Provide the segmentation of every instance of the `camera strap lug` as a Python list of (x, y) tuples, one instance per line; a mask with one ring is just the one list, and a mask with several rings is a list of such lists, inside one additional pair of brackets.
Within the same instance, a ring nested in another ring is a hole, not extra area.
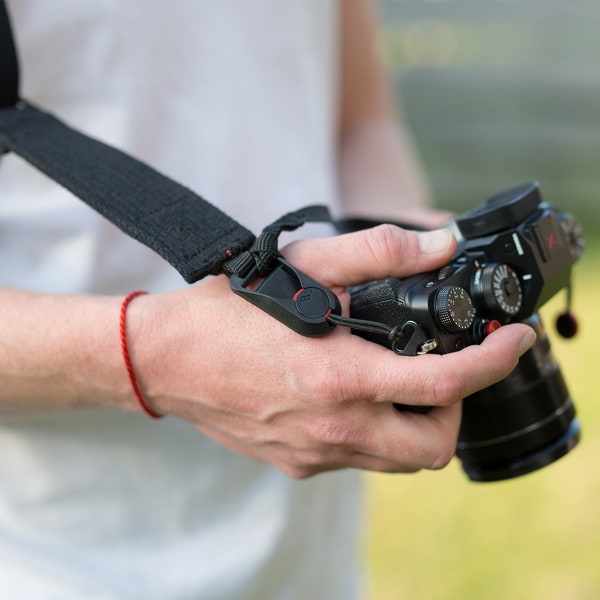
[(436, 340), (428, 338), (425, 334), (424, 330), (415, 322), (409, 320), (401, 327), (392, 342), (392, 348), (396, 354), (413, 356), (425, 354), (437, 348), (438, 344)]
[(439, 343), (433, 338), (428, 338), (423, 328), (411, 319), (400, 326), (390, 326), (385, 323), (331, 314), (328, 319), (332, 323), (350, 328), (356, 331), (368, 332), (385, 335), (391, 343), (391, 349), (399, 355), (412, 356), (425, 354), (437, 348)]
[(437, 348), (438, 346), (438, 342), (434, 339), (429, 339), (420, 346), (420, 351), (417, 352), (417, 354), (425, 354)]

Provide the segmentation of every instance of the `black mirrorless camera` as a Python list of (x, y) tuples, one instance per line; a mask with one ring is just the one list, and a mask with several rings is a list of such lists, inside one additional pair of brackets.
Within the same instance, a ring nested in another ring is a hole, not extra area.
[[(464, 399), (462, 423), (456, 452), (468, 477), (475, 481), (493, 481), (519, 476), (543, 467), (569, 452), (579, 441), (580, 424), (575, 417), (575, 408), (537, 312), (539, 307), (563, 288), (569, 288), (572, 265), (582, 256), (584, 244), (581, 226), (574, 217), (542, 201), (537, 183), (530, 183), (498, 193), (473, 210), (455, 219), (452, 226), (459, 242), (458, 249), (452, 261), (441, 269), (401, 280), (390, 278), (351, 289), (351, 316), (358, 319), (383, 323), (400, 330), (401, 335), (391, 336), (355, 330), (358, 335), (387, 346), (400, 354), (449, 353), (480, 342), (498, 326), (522, 320), (535, 328), (538, 337), (532, 348), (523, 356), (514, 372), (503, 381)], [(559, 332), (567, 338), (575, 334), (576, 323), (567, 311), (557, 322)], [(420, 410), (406, 405), (396, 405), (399, 410)]]

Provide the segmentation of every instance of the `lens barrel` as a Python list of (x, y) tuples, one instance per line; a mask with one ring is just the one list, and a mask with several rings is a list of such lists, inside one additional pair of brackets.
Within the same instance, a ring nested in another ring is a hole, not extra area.
[(558, 364), (552, 354), (550, 343), (537, 313), (525, 321), (537, 332), (537, 340), (529, 351), (522, 356), (516, 369), (506, 378), (500, 382), (466, 398), (463, 404), (463, 416), (456, 453), (467, 476), (473, 481), (486, 482), (513, 478), (539, 469), (553, 462), (566, 454), (577, 445), (580, 435), (580, 425), (575, 416), (575, 408)]

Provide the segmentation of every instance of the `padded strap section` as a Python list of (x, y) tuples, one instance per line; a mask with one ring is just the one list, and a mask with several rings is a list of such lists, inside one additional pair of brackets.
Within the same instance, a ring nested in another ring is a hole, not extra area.
[(14, 106), (18, 100), (19, 73), (17, 57), (9, 19), (4, 0), (0, 0), (0, 107), (7, 107)]
[(13, 151), (73, 193), (128, 234), (154, 250), (176, 268), (187, 282), (191, 283), (207, 275), (220, 272), (223, 262), (250, 248), (255, 238), (252, 233), (193, 192), (126, 154), (76, 131), (51, 115), (23, 102), (16, 107), (0, 110), (0, 152)]

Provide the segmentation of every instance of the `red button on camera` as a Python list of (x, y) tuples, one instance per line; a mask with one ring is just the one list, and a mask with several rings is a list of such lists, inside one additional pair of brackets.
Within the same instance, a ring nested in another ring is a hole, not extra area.
[(491, 320), (486, 324), (485, 329), (486, 336), (490, 334), (498, 329), (502, 326), (500, 322), (496, 320)]

